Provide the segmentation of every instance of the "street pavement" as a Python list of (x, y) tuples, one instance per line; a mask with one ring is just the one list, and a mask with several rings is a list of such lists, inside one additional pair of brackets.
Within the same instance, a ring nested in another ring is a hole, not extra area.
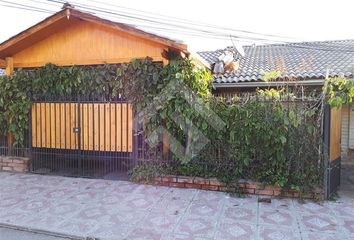
[(205, 240), (279, 240), (354, 240), (354, 199), (350, 197), (342, 197), (335, 201), (317, 203), (310, 201), (304, 203), (290, 199), (272, 199), (271, 203), (259, 202), (259, 196), (234, 197), (226, 193), (188, 189), (182, 189), (135, 184), (130, 182), (37, 175), (0, 172), (0, 225), (4, 224), (80, 237), (90, 237), (105, 240), (136, 239), (169, 240), (184, 240), (188, 239)]

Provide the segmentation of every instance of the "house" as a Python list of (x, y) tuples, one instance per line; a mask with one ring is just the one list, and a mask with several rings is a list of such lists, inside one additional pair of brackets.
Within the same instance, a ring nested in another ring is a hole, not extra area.
[[(321, 91), (324, 82), (327, 77), (343, 76), (352, 81), (354, 77), (354, 40), (341, 40), (337, 41), (305, 42), (300, 43), (278, 44), (254, 46), (247, 46), (244, 48), (245, 52), (244, 58), (232, 47), (220, 50), (199, 52), (198, 54), (201, 60), (210, 70), (214, 72), (214, 93), (219, 96), (230, 97), (245, 92), (251, 92), (259, 88), (277, 87), (286, 85), (300, 87), (304, 90), (316, 90)], [(354, 164), (354, 105), (343, 107), (341, 115), (341, 149), (344, 163)], [(220, 63), (225, 63), (221, 59), (227, 59), (227, 55), (233, 55), (233, 68), (230, 70), (223, 66), (224, 71), (220, 73)], [(272, 71), (278, 71), (279, 75), (275, 79), (268, 81), (263, 80), (264, 75)]]
[[(165, 53), (172, 52), (180, 56), (189, 56), (187, 46), (181, 42), (143, 31), (133, 26), (103, 19), (91, 14), (66, 6), (63, 10), (58, 12), (35, 25), (0, 44), (0, 69), (5, 69), (6, 75), (11, 75), (18, 69), (29, 69), (40, 68), (49, 63), (59, 66), (84, 66), (97, 67), (105, 65), (116, 65), (122, 63), (128, 63), (133, 59), (144, 59), (148, 57), (158, 65), (167, 64), (169, 60)], [(82, 172), (81, 164), (77, 165), (73, 158), (78, 157), (78, 150), (95, 152), (98, 156), (104, 155), (115, 163), (105, 170), (128, 168), (120, 160), (123, 156), (126, 161), (132, 156), (133, 132), (132, 104), (117, 97), (115, 100), (109, 99), (102, 100), (92, 99), (81, 104), (78, 100), (65, 99), (60, 103), (49, 100), (44, 100), (32, 104), (30, 134), (30, 147), (38, 149), (37, 155), (32, 155), (32, 168), (43, 169), (60, 168), (56, 163), (49, 166), (52, 161), (42, 161), (42, 157), (45, 152), (51, 151), (52, 157), (61, 153), (60, 159), (76, 167), (77, 172)], [(8, 146), (2, 146), (4, 150), (9, 146), (12, 147), (13, 137), (10, 133), (1, 143), (7, 142)], [(87, 163), (95, 161), (91, 155)], [(92, 163), (88, 168), (94, 168)], [(89, 142), (87, 136), (91, 136)], [(101, 163), (97, 163), (98, 168)]]

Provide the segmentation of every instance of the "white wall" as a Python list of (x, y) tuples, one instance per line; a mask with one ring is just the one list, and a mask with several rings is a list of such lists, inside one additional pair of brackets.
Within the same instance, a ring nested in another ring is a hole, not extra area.
[(349, 121), (348, 119), (349, 123), (349, 149), (354, 149), (354, 106), (353, 103), (349, 109)]
[(349, 144), (349, 107), (347, 106), (342, 108), (342, 117), (341, 136), (341, 146), (342, 154), (346, 156), (347, 152), (348, 152)]
[(351, 106), (343, 107), (342, 110), (342, 117), (341, 138), (341, 147), (343, 163), (348, 164), (354, 164), (354, 111), (354, 102)]

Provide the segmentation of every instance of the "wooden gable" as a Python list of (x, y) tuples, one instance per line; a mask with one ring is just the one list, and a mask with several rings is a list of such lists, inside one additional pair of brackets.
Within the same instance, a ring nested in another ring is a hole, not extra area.
[(73, 24), (59, 31), (23, 50), (13, 55), (14, 63), (14, 67), (35, 67), (42, 66), (49, 62), (62, 66), (79, 65), (86, 65), (112, 63), (128, 62), (133, 58), (143, 58), (147, 56), (151, 57), (157, 61), (163, 61), (162, 52), (168, 47), (157, 43), (143, 39), (96, 24), (84, 21), (78, 21)]
[(168, 62), (162, 55), (163, 51), (171, 49), (186, 53), (186, 46), (169, 39), (145, 32), (125, 24), (117, 23), (102, 19), (76, 10), (66, 9), (54, 15), (33, 27), (12, 38), (0, 45), (0, 59), (12, 58), (14, 68), (27, 68), (43, 66), (48, 63), (52, 63), (61, 66), (106, 64), (111, 64), (127, 62), (134, 58), (141, 58), (150, 57), (157, 61)]

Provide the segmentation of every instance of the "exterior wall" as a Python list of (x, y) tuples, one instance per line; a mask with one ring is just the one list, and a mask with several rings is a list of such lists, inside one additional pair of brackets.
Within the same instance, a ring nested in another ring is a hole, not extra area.
[(90, 22), (84, 21), (76, 21), (71, 24), (66, 26), (40, 41), (35, 43), (12, 56), (15, 68), (36, 67), (40, 67), (48, 63), (52, 63), (61, 66), (82, 65), (109, 64), (127, 62), (134, 58), (141, 58), (150, 57), (157, 61), (165, 61), (161, 54), (167, 47), (161, 44), (151, 41), (133, 36), (123, 32)]
[[(260, 87), (254, 86), (256, 87), (231, 87), (227, 88), (227, 87), (222, 88), (218, 88), (212, 91), (214, 96), (223, 97), (227, 99), (231, 99), (236, 96), (239, 96), (244, 94), (253, 93), (257, 91), (257, 89), (259, 89), (278, 88), (275, 86), (268, 86), (270, 87), (264, 86)], [(294, 89), (299, 92), (311, 92), (315, 91), (320, 92), (322, 91), (322, 86), (288, 86), (289, 87), (287, 88)]]
[(354, 105), (352, 104), (349, 110), (349, 137), (348, 135), (349, 139), (349, 144), (348, 146), (350, 150), (354, 150)]
[(354, 164), (354, 104), (350, 106), (343, 107), (342, 112), (342, 122), (341, 137), (342, 135), (341, 142), (341, 148), (343, 160), (344, 165), (345, 164)]
[(341, 133), (342, 131), (341, 137), (342, 135), (341, 141), (341, 145), (342, 155), (345, 156), (346, 156), (347, 153), (349, 148), (349, 112), (349, 108), (350, 107), (346, 106), (342, 108), (342, 124)]
[(0, 171), (19, 172), (23, 172), (21, 173), (28, 172), (29, 170), (29, 162), (30, 162), (29, 158), (18, 157), (6, 156), (0, 156)]

